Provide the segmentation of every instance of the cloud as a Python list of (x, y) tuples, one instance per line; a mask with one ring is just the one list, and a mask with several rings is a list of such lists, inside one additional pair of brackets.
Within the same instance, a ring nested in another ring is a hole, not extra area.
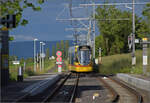
[(73, 35), (67, 35), (66, 38), (73, 38)]
[(34, 38), (35, 37), (24, 35), (10, 35), (14, 37), (15, 41), (32, 41)]

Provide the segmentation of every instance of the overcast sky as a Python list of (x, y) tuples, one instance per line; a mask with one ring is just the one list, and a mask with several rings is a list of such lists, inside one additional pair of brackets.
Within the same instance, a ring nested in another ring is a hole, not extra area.
[[(69, 31), (65, 31), (65, 28), (70, 28), (70, 22), (64, 22), (56, 21), (56, 17), (63, 18), (69, 18), (69, 9), (65, 9), (64, 12), (62, 12), (65, 6), (67, 6), (68, 2), (68, 0), (46, 0), (46, 2), (45, 3), (41, 5), (42, 9), (40, 12), (33, 12), (31, 8), (25, 9), (25, 11), (23, 13), (23, 17), (29, 21), (29, 22), (30, 23), (25, 26), (20, 26), (17, 28), (12, 30), (12, 31), (9, 33), (15, 37), (15, 41), (30, 41), (34, 39), (34, 38), (38, 38), (39, 40), (46, 41), (50, 41), (61, 40), (72, 39), (70, 38), (73, 32)], [(74, 15), (78, 15), (78, 17), (85, 17), (85, 13), (87, 13), (87, 15), (89, 15), (85, 9), (75, 9), (74, 11)], [(140, 14), (142, 10), (143, 6), (137, 5), (135, 11), (136, 9), (136, 13)], [(108, 1), (114, 2), (119, 1), (126, 2), (130, 2), (133, 0), (110, 0)], [(150, 0), (134, 0), (137, 2), (150, 2)], [(72, 5), (76, 7), (79, 2), (79, 0), (74, 0), (74, 1), (76, 5)], [(85, 0), (80, 0), (81, 3), (84, 3)], [(123, 9), (127, 10), (125, 8), (125, 7), (117, 7)], [(97, 35), (99, 34), (98, 29), (96, 33)], [(96, 0), (96, 2), (99, 2), (101, 0)], [(105, 2), (102, 0), (101, 3)], [(59, 17), (58, 15), (61, 13), (61, 14)], [(88, 1), (90, 0), (86, 0)], [(131, 6), (130, 4), (129, 6)]]

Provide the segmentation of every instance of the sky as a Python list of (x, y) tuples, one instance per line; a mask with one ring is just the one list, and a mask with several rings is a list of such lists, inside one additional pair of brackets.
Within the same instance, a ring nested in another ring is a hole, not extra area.
[[(11, 32), (10, 30), (10, 35), (13, 35), (15, 39), (14, 41), (31, 41), (35, 38), (42, 41), (48, 41), (65, 40), (72, 39), (71, 36), (74, 33), (71, 31), (67, 31), (64, 29), (69, 28), (73, 27), (69, 24), (72, 24), (68, 21), (57, 21), (56, 18), (69, 18), (69, 9), (64, 9), (65, 6), (66, 8), (69, 0), (46, 0), (44, 4), (41, 5), (42, 10), (38, 12), (35, 12), (30, 8), (25, 9), (23, 13), (23, 18), (27, 19), (30, 22), (25, 26), (20, 26), (15, 29), (14, 28)], [(75, 9), (73, 15), (75, 15), (75, 17), (85, 17), (86, 15), (90, 15), (90, 13), (87, 13), (87, 9), (79, 8), (81, 9)], [(77, 4), (82, 3), (88, 3), (86, 2), (90, 0), (73, 0), (74, 4), (73, 6), (80, 6)], [(135, 7), (136, 13), (141, 16), (141, 12), (143, 7), (142, 4), (140, 7), (139, 5)], [(150, 2), (150, 0), (134, 0), (137, 2)], [(130, 2), (133, 0), (119, 0), (119, 2)], [(104, 1), (105, 0), (99, 1), (101, 0), (96, 0), (97, 3), (103, 3)], [(125, 7), (117, 7), (124, 10), (128, 10), (127, 8), (125, 9)], [(118, 0), (108, 0), (111, 2), (118, 2)], [(99, 35), (99, 31), (97, 29), (96, 31), (96, 35)], [(65, 10), (64, 11), (64, 12), (61, 11)], [(129, 6), (131, 6), (130, 4)]]

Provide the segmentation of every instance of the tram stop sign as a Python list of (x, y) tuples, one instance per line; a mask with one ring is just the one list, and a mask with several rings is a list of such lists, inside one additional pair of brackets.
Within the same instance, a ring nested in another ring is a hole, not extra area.
[(56, 60), (58, 62), (62, 62), (62, 57), (57, 57)]
[(61, 51), (57, 51), (56, 54), (59, 58), (60, 57), (62, 56), (62, 52)]

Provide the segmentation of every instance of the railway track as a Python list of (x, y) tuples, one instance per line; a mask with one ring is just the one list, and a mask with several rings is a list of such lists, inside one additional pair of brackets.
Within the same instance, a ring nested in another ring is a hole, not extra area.
[[(62, 79), (57, 82), (59, 83), (55, 83), (52, 87), (47, 88), (45, 91), (42, 91), (44, 92), (37, 95), (33, 96), (28, 93), (25, 94), (13, 102), (13, 103), (26, 102), (38, 102), (42, 103), (51, 102), (67, 102), (72, 103), (74, 100), (76, 95), (76, 91), (78, 84), (79, 79), (79, 75), (77, 74), (70, 73), (68, 74), (63, 78), (60, 78)], [(46, 92), (47, 91), (49, 92)]]
[(99, 74), (91, 73), (80, 73), (80, 79), (78, 85), (77, 94), (75, 99), (75, 103), (110, 103), (110, 100), (109, 96), (110, 96), (108, 92), (109, 92), (104, 86), (102, 82), (97, 79), (98, 77), (99, 79)]
[[(103, 92), (102, 91), (104, 90), (102, 86), (100, 85), (99, 85), (98, 81), (100, 81), (100, 83), (104, 84), (107, 89), (108, 87), (108, 91), (110, 91), (112, 95), (113, 96), (109, 98), (109, 100), (112, 103), (143, 103), (142, 101), (143, 99), (141, 95), (135, 89), (130, 87), (122, 82), (115, 79), (115, 78), (107, 76), (106, 77), (98, 76), (91, 76), (87, 75), (83, 76), (80, 74), (70, 73), (64, 76), (64, 77), (51, 87), (50, 87), (42, 93), (34, 96), (29, 95), (31, 94), (26, 94), (14, 102), (38, 102), (42, 103), (51, 102), (64, 102), (71, 103), (75, 102), (78, 103), (86, 102), (88, 103), (90, 101), (89, 97), (87, 100), (85, 96), (90, 97), (95, 95), (96, 92), (97, 96), (99, 93), (99, 97), (95, 97), (98, 99), (94, 99), (96, 100), (95, 103), (98, 103), (102, 101), (104, 102), (105, 100), (105, 103), (108, 99), (106, 99), (106, 94)], [(95, 101), (92, 98), (91, 101)], [(79, 81), (80, 78), (80, 83)], [(88, 91), (91, 90), (93, 91)], [(87, 92), (86, 90), (87, 88)], [(81, 95), (82, 93), (82, 97)]]
[(17, 99), (13, 101), (13, 103), (26, 102), (43, 102), (45, 100), (45, 96), (46, 98), (48, 94), (49, 96), (51, 91), (56, 89), (59, 85), (60, 84), (63, 82), (65, 82), (65, 80), (72, 74), (70, 73), (68, 74), (67, 74), (63, 76), (60, 76), (62, 77), (58, 80), (54, 82), (54, 84), (48, 87), (47, 88), (47, 89), (42, 92), (38, 94), (33, 96), (33, 95), (30, 94), (30, 92), (24, 94)]
[(139, 92), (138, 92), (133, 88), (128, 86), (124, 83), (115, 79), (111, 77), (105, 76), (107, 77), (99, 78), (101, 82), (103, 82), (104, 85), (110, 90), (113, 95), (112, 101), (110, 102), (115, 103), (117, 102), (118, 103), (143, 103), (143, 99)]
[(59, 83), (61, 84), (55, 88), (42, 102), (42, 103), (49, 102), (67, 102), (71, 103), (73, 102), (76, 95), (76, 91), (78, 84), (79, 79), (79, 75), (77, 74), (71, 74), (67, 76), (62, 82), (63, 83)]

